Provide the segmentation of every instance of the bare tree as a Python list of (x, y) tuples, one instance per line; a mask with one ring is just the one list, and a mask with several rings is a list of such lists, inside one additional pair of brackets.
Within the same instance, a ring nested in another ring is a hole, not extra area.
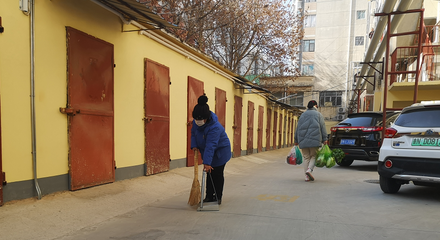
[(178, 37), (183, 41), (191, 45), (208, 55), (232, 71), (244, 76), (253, 75), (256, 79), (260, 76), (296, 76), (300, 74), (297, 64), (298, 47), (303, 36), (301, 17), (297, 15), (291, 2), (283, 0), (161, 0), (140, 0), (148, 7), (165, 19), (181, 27), (179, 29), (166, 29)]

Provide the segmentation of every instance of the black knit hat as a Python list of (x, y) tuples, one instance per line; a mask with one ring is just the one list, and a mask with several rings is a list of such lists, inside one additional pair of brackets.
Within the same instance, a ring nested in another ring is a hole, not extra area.
[(209, 119), (210, 115), (211, 115), (209, 107), (208, 103), (207, 105), (208, 100), (207, 96), (204, 94), (198, 98), (198, 103), (194, 108), (192, 114), (193, 118), (197, 120), (208, 119)]
[(311, 100), (311, 102), (310, 100), (307, 106), (309, 109), (315, 107), (313, 106), (318, 105), (316, 101), (315, 100)]

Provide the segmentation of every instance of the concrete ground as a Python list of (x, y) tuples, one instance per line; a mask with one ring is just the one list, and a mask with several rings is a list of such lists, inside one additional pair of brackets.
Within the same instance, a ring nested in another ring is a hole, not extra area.
[(302, 166), (287, 165), (284, 161), (290, 149), (286, 148), (231, 159), (225, 169), (225, 187), (223, 201), (219, 211), (201, 212), (187, 204), (193, 178), (193, 168), (182, 168), (151, 176), (127, 180), (73, 192), (65, 192), (44, 196), (41, 200), (31, 199), (6, 203), (0, 210), (0, 240), (19, 239), (94, 239), (125, 239), (129, 240), (152, 239), (253, 239), (327, 239), (331, 240), (374, 239), (439, 239), (440, 235), (438, 212), (440, 196), (439, 189), (409, 185), (404, 185), (398, 194), (385, 194), (380, 190), (375, 162), (356, 161), (351, 167), (315, 168), (314, 175), (317, 181), (305, 183)]

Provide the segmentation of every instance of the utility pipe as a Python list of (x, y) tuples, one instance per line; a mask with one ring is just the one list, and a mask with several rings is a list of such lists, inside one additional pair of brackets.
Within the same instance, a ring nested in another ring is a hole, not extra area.
[(30, 71), (31, 69), (30, 75), (30, 79), (31, 115), (31, 126), (32, 148), (33, 169), (34, 177), (34, 181), (36, 192), (37, 190), (38, 199), (41, 199), (42, 194), (38, 183), (37, 174), (37, 160), (36, 155), (37, 157), (36, 144), (36, 125), (35, 102), (35, 0), (30, 0), (29, 3), (31, 8), (30, 9)]
[(353, 29), (352, 30), (353, 22), (352, 24), (353, 6), (353, 1), (355, 0), (350, 0), (349, 16), (349, 20), (348, 24), (349, 28), (348, 35), (348, 41), (347, 48), (348, 46), (347, 53), (347, 69), (346, 74), (345, 93), (345, 99), (344, 108), (348, 107), (347, 106), (348, 90), (348, 85), (350, 73), (352, 68), (350, 68), (350, 62), (351, 58), (350, 55), (352, 47), (351, 44), (352, 37), (352, 33)]

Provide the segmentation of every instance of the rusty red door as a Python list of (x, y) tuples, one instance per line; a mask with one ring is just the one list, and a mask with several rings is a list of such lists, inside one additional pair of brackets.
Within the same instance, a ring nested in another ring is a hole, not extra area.
[(144, 107), (145, 115), (144, 121), (145, 137), (145, 153), (146, 175), (150, 175), (168, 171), (169, 169), (170, 154), (169, 145), (170, 120), (169, 115), (170, 115), (169, 90), (170, 80), (168, 67), (148, 59), (145, 59), (144, 63), (145, 73)]
[(241, 155), (241, 141), (242, 121), (242, 98), (235, 95), (234, 100), (235, 100), (234, 105), (234, 123), (233, 130), (234, 128), (234, 133), (233, 142), (234, 140), (233, 147), (233, 156), (236, 157), (240, 157)]
[(247, 155), (249, 155), (253, 153), (253, 146), (254, 120), (254, 103), (250, 101), (248, 101), (248, 105), (247, 128)]
[[(197, 103), (198, 99), (204, 92), (204, 84), (203, 82), (189, 76), (188, 77), (187, 110), (187, 163), (187, 167), (194, 166), (194, 153), (191, 149), (191, 133), (192, 123), (193, 119), (192, 114), (194, 107)], [(202, 164), (202, 158), (200, 153), (199, 152), (198, 159), (198, 164)], [(209, 97), (208, 99), (208, 106), (209, 104)]]
[(69, 152), (69, 165), (70, 189), (75, 190), (115, 181), (114, 144), (114, 85), (113, 81), (114, 54), (113, 45), (104, 41), (67, 26), (68, 56), (68, 95), (66, 108), (60, 108), (61, 112), (68, 114)]
[(274, 111), (274, 118), (273, 135), (273, 148), (274, 150), (277, 149), (277, 144), (276, 146), (277, 138), (277, 134), (278, 136), (277, 131), (278, 115), (277, 111)]
[(283, 125), (283, 117), (282, 113), (280, 113), (279, 118), (279, 125), (278, 129), (279, 127), (278, 136), (278, 148), (281, 148), (282, 146), (282, 141)]
[(264, 107), (260, 105), (259, 108), (258, 117), (258, 121), (257, 138), (257, 150), (258, 152), (262, 152), (263, 133), (263, 123), (264, 111)]
[(215, 112), (218, 118), (219, 123), (225, 128), (226, 116), (226, 101), (227, 103), (226, 95), (226, 91), (222, 90), (218, 88), (215, 88), (215, 97), (216, 103), (215, 108)]
[(266, 133), (266, 151), (272, 150), (270, 148), (270, 141), (271, 143), (270, 138), (271, 140), (270, 135), (271, 123), (272, 113), (272, 109), (268, 108), (267, 111), (267, 116)]

